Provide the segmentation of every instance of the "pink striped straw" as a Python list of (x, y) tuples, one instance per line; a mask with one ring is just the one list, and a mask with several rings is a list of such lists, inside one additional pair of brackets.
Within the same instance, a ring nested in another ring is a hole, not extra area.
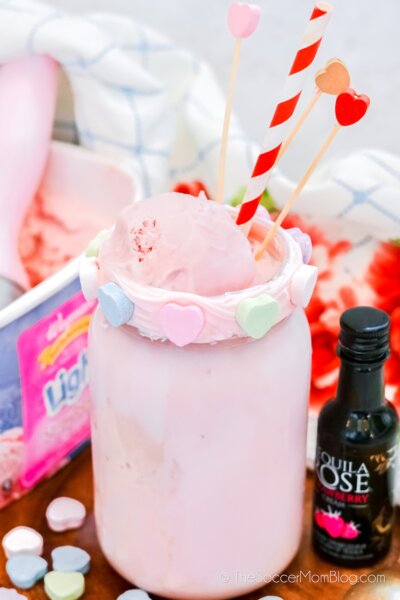
[(313, 9), (306, 31), (296, 55), (287, 79), (282, 98), (278, 103), (262, 145), (262, 151), (257, 160), (236, 220), (238, 225), (244, 225), (247, 230), (255, 214), (284, 140), (288, 126), (298, 103), (306, 75), (315, 58), (327, 25), (330, 19), (333, 8), (328, 2), (318, 2)]

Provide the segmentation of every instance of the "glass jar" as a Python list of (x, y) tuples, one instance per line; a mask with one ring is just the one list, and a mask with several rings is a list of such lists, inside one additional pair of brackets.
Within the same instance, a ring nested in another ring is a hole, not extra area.
[[(146, 335), (131, 323), (116, 328), (109, 325), (99, 306), (92, 320), (89, 347), (90, 372), (93, 407), (92, 429), (95, 484), (95, 512), (98, 535), (103, 552), (116, 571), (133, 584), (156, 594), (172, 598), (225, 598), (239, 595), (261, 586), (287, 566), (297, 552), (302, 530), (307, 411), (310, 375), (311, 347), (309, 327), (302, 307), (292, 301), (300, 295), (293, 288), (294, 274), (304, 267), (298, 245), (286, 234), (280, 233), (287, 249), (284, 267), (273, 280), (262, 287), (288, 306), (281, 310), (279, 321), (259, 340), (247, 335), (191, 343), (181, 348), (168, 340)], [(178, 294), (161, 290), (170, 300)], [(252, 297), (255, 290), (251, 289), (239, 292)]]

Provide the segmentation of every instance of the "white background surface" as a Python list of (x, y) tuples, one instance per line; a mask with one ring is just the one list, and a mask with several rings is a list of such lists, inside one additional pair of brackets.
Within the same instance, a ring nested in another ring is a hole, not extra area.
[[(357, 91), (368, 94), (372, 99), (368, 116), (357, 125), (341, 132), (330, 151), (330, 156), (344, 155), (361, 146), (372, 146), (400, 153), (399, 135), (400, 123), (400, 0), (332, 0), (335, 11), (316, 62), (317, 69), (321, 67), (327, 59), (337, 56), (346, 62), (352, 76), (352, 84)], [(266, 121), (270, 118), (284, 80), (313, 5), (313, 0), (258, 0), (262, 10), (262, 19), (256, 33), (243, 44), (240, 73), (235, 104), (236, 111), (246, 131), (258, 142), (262, 139)], [(111, 11), (129, 15), (161, 31), (179, 44), (202, 56), (212, 64), (223, 87), (226, 85), (233, 43), (226, 25), (226, 16), (231, 0), (51, 0), (50, 4), (76, 12)], [(312, 156), (333, 122), (333, 102), (327, 97), (321, 100), (312, 118), (282, 163), (283, 170), (292, 177), (299, 177), (311, 160)], [(312, 90), (312, 77), (303, 96), (303, 103), (309, 98)]]

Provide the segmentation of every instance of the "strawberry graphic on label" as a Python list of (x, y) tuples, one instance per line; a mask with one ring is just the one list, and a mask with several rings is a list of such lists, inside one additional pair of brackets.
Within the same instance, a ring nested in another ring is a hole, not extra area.
[(330, 537), (335, 538), (340, 537), (344, 527), (345, 523), (342, 517), (340, 512), (336, 512), (334, 513), (330, 512), (328, 513), (324, 513), (323, 518), (323, 527)]
[(317, 508), (315, 511), (314, 515), (314, 519), (316, 523), (320, 528), (325, 529), (324, 521), (324, 517), (325, 513), (323, 510)]
[(352, 521), (348, 523), (345, 523), (342, 531), (340, 535), (340, 537), (344, 538), (345, 539), (353, 539), (357, 538), (360, 534), (360, 532), (357, 527), (359, 527)]

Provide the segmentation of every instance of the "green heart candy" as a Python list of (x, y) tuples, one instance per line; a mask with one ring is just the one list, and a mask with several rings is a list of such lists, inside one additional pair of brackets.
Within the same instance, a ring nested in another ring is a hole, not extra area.
[(240, 302), (236, 312), (236, 317), (237, 321), (244, 331), (250, 336), (255, 339), (261, 339), (277, 321), (279, 314), (279, 303), (272, 297), (266, 294), (263, 294), (254, 298), (245, 299)]
[(101, 230), (96, 236), (96, 237), (91, 240), (86, 248), (85, 253), (85, 257), (97, 257), (99, 253), (100, 249), (102, 245), (105, 240), (109, 235), (109, 230)]
[(85, 588), (85, 581), (83, 575), (78, 572), (73, 572), (51, 571), (44, 577), (44, 585), (47, 596), (52, 600), (76, 600), (83, 595)]

